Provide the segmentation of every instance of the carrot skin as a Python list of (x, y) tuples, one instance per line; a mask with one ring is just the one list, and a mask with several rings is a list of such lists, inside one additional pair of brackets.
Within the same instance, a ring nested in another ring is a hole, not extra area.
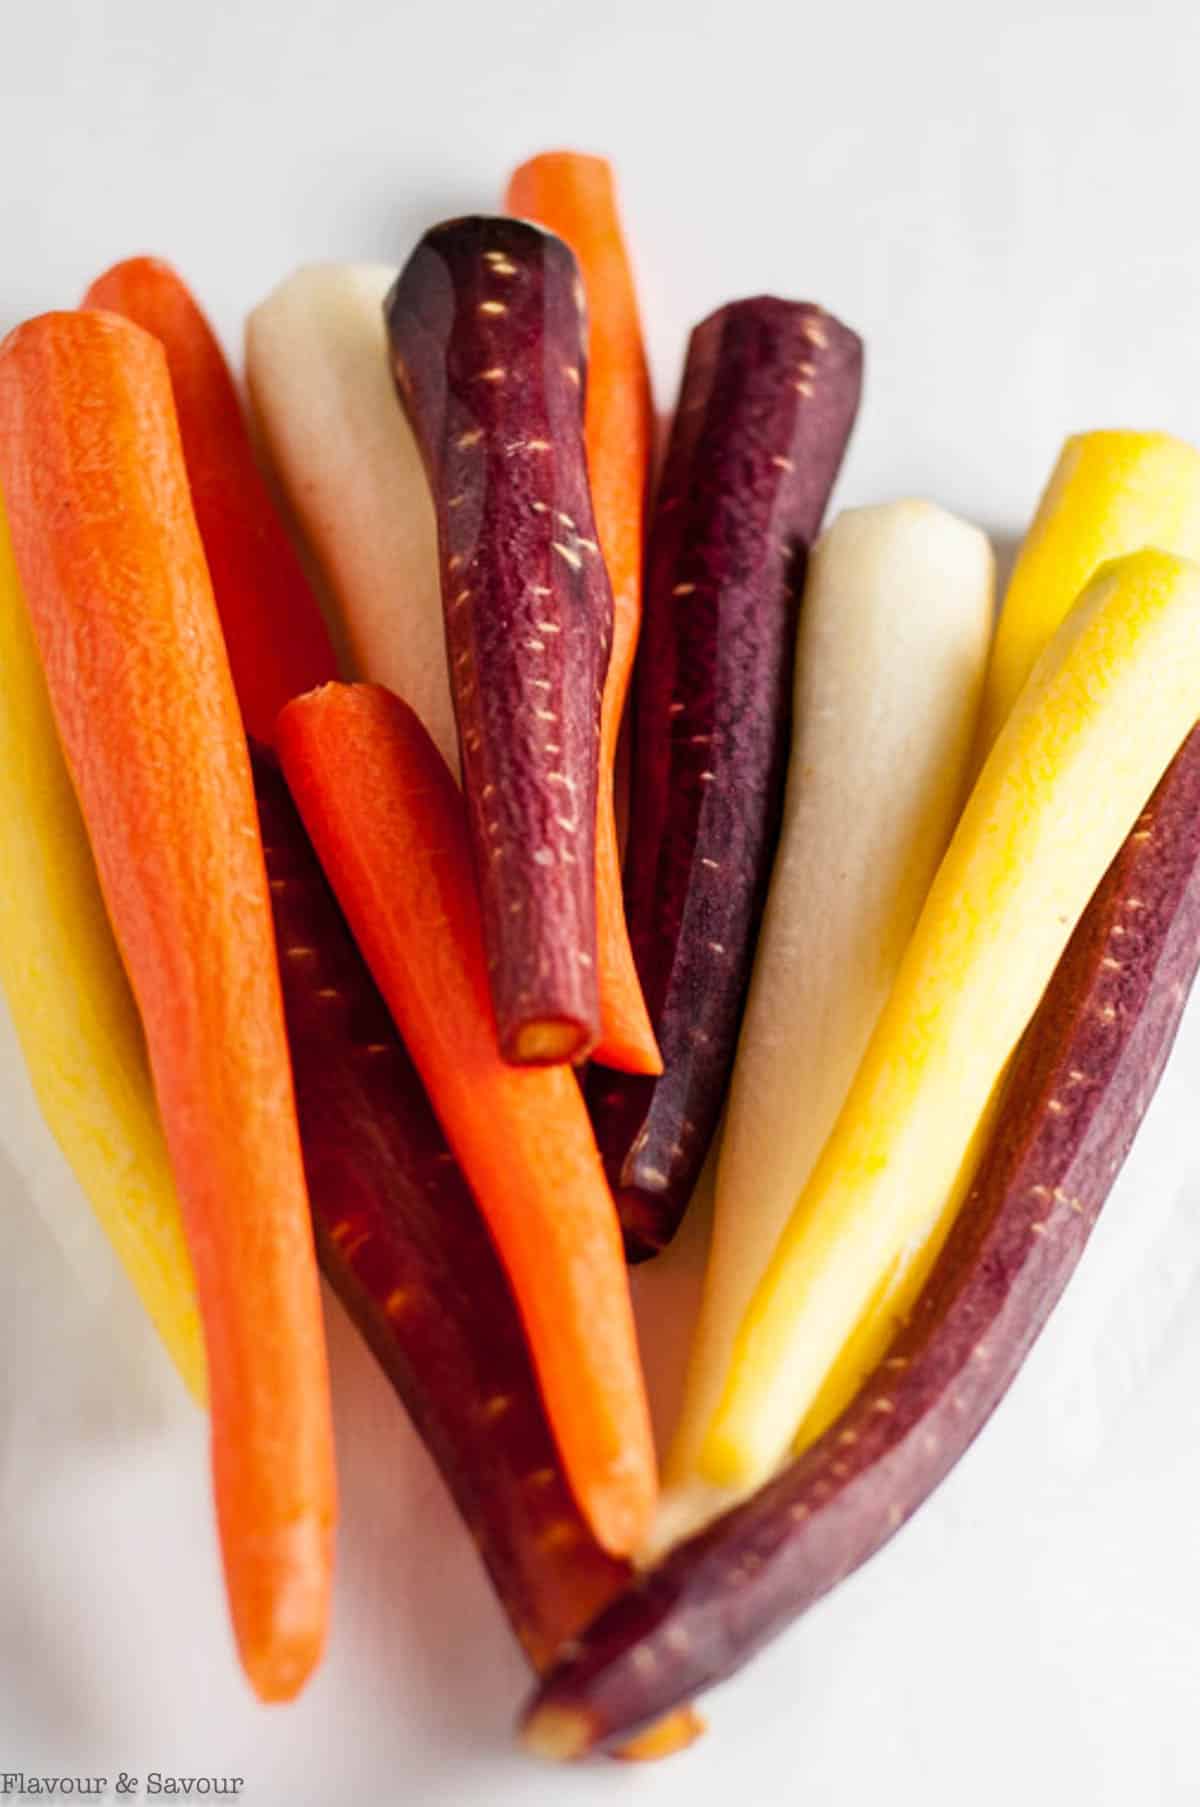
[(188, 490), (165, 359), (158, 343), (135, 325), (104, 313), (48, 314), (17, 329), (0, 348), (0, 482), (8, 503), (13, 542), (61, 738), (88, 831), (107, 908), (139, 1008), (197, 1284), (209, 1363), (213, 1481), (231, 1611), (244, 1668), (262, 1699), (291, 1698), (319, 1659), (328, 1616), (335, 1490), (323, 1323), (248, 754)]
[(562, 241), (524, 222), (480, 217), (448, 222), (424, 236), (385, 303), (397, 392), (419, 442), (435, 498), (447, 643), (473, 852), (482, 902), (491, 989), (504, 1057), (519, 1064), (584, 1059), (598, 1038), (595, 846), (601, 700), (611, 644), (612, 596), (593, 521), (583, 437), (585, 319), (577, 264)]
[(780, 818), (787, 751), (796, 602), (808, 548), (815, 537), (853, 425), (861, 389), (862, 345), (856, 335), (816, 307), (763, 298), (730, 304), (705, 320), (693, 334), (651, 532), (644, 625), (635, 682), (633, 779), (626, 894), (634, 953), (665, 1066), (659, 1079), (595, 1073), (588, 1088), (597, 1137), (614, 1190), (631, 1260), (653, 1255), (671, 1239), (692, 1194), (718, 1121), (732, 1060)]
[(82, 305), (122, 315), (158, 338), (166, 354), (190, 487), (236, 688), (248, 733), (269, 743), (279, 711), (292, 697), (338, 676), (335, 653), (319, 605), (257, 465), (233, 378), (212, 328), (184, 283), (170, 265), (156, 258), (136, 257), (116, 264), (91, 284)]
[(477, 1545), (516, 1634), (535, 1667), (542, 1668), (629, 1576), (628, 1565), (605, 1554), (589, 1533), (568, 1490), (543, 1410), (512, 1295), (480, 1214), (384, 1004), (333, 897), (271, 755), (256, 747), (251, 755), (273, 907), (306, 1173), (322, 1269), (395, 1389), (435, 1460)]
[(648, 1528), (656, 1493), (654, 1454), (618, 1227), (577, 1082), (569, 1067), (512, 1067), (501, 1057), (488, 987), (479, 909), (461, 797), (429, 736), (409, 707), (378, 687), (333, 685), (291, 704), (279, 721), (279, 750), (288, 784), (324, 868), (486, 1219), (520, 1311), (547, 1414), (574, 1494), (599, 1543), (612, 1554), (629, 1554)]
[(1177, 756), (1083, 916), (1018, 1054), (996, 1127), (964, 1207), (909, 1321), (854, 1401), (822, 1437), (754, 1496), (676, 1548), (587, 1630), (576, 1654), (562, 1658), (525, 1716), (532, 1746), (540, 1747), (539, 1713), (565, 1755), (600, 1748), (739, 1669), (757, 1650), (886, 1543), (952, 1468), (1001, 1400), (1075, 1268), (1164, 1069), (1200, 958), (1200, 730), (1195, 730)]
[(590, 488), (598, 536), (613, 592), (613, 638), (602, 704), (596, 842), (598, 974), (601, 1034), (591, 1057), (598, 1063), (627, 1071), (658, 1074), (663, 1067), (639, 982), (626, 923), (614, 790), (615, 760), (640, 626), (646, 504), (655, 428), (652, 395), (631, 268), (620, 225), (612, 168), (605, 159), (564, 150), (539, 155), (515, 170), (505, 196), (506, 211), (535, 221), (564, 240), (578, 258), (588, 304), (588, 360), (585, 433)]
[[(516, 1636), (539, 1673), (633, 1575), (629, 1564), (606, 1554), (591, 1536), (567, 1486), (539, 1394), (512, 1295), (477, 1206), (446, 1142), (415, 1071), (326, 881), (271, 753), (252, 746), (252, 763), (271, 892), (306, 1171), (322, 1270), (414, 1421), (475, 1541)], [(653, 1738), (616, 1754), (631, 1760), (656, 1760), (690, 1744), (704, 1727), (686, 1707), (654, 1728)]]
[[(321, 1269), (406, 1408), (476, 1542), (500, 1601), (533, 1668), (542, 1673), (570, 1639), (633, 1578), (630, 1564), (605, 1554), (588, 1530), (568, 1488), (540, 1398), (512, 1295), (477, 1206), (430, 1107), (427, 1096), (324, 877), (272, 754), (252, 746), (252, 764), (271, 893), (305, 1164)], [(656, 1760), (686, 1746), (704, 1727), (686, 1707), (656, 1726), (652, 1738), (615, 1754), (631, 1760)]]

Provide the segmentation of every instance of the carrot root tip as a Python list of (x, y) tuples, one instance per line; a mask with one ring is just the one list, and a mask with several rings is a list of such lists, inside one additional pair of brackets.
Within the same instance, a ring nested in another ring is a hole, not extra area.
[(583, 1755), (590, 1743), (590, 1726), (587, 1717), (578, 1710), (544, 1705), (533, 1712), (522, 1727), (520, 1733), (520, 1745), (530, 1754), (549, 1762), (569, 1762)]

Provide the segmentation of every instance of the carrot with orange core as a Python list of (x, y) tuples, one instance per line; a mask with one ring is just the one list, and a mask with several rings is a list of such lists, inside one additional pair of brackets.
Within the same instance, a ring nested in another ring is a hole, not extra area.
[(621, 863), (614, 800), (614, 772), (618, 740), (639, 633), (646, 501), (654, 432), (653, 403), (631, 268), (621, 229), (612, 169), (605, 159), (567, 150), (540, 154), (514, 171), (504, 200), (508, 211), (535, 221), (561, 237), (576, 254), (583, 280), (588, 310), (588, 375), (585, 414), (585, 438), (590, 488), (599, 541), (609, 573), (614, 607), (612, 646), (602, 702), (596, 841), (597, 934), (601, 1037), (591, 1057), (602, 1064), (637, 1073), (660, 1075), (662, 1063), (634, 962), (625, 919)]
[(293, 1697), (319, 1658), (328, 1616), (335, 1495), (328, 1382), (320, 1300), (248, 753), (189, 492), (163, 349), (140, 328), (106, 313), (49, 313), (17, 329), (0, 348), (0, 483), (56, 721), (91, 843), (101, 888), (140, 1012), (197, 1284), (209, 1367), (214, 1491), (231, 1611), (244, 1668), (263, 1700)]
[(279, 721), (278, 743), (285, 774), (322, 864), (419, 1072), (499, 1250), (521, 1315), (547, 1413), (576, 1500), (602, 1546), (616, 1555), (630, 1552), (645, 1534), (655, 1501), (655, 1462), (620, 1235), (577, 1081), (567, 1067), (516, 1068), (502, 1060), (491, 1002), (480, 915), (463, 805), (448, 769), (413, 711), (379, 687), (332, 685), (290, 704)]
[(194, 510), (202, 538), (235, 685), (248, 733), (270, 743), (278, 713), (294, 696), (338, 676), (336, 656), (319, 605), (257, 465), (231, 373), (212, 328), (185, 284), (169, 264), (152, 257), (136, 257), (114, 265), (89, 287), (83, 306), (120, 314), (158, 338), (166, 354)]

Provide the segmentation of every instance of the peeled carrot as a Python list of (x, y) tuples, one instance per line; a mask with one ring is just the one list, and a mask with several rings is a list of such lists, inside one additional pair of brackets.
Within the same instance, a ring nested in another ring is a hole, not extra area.
[(169, 264), (154, 258), (136, 257), (117, 264), (90, 285), (83, 306), (121, 314), (158, 338), (166, 353), (192, 500), (203, 543), (237, 693), (248, 733), (270, 743), (279, 710), (296, 695), (337, 676), (336, 656), (317, 601), (256, 462), (232, 377), (215, 334), (186, 286)]
[(675, 1497), (665, 1496), (663, 1521), (684, 1518), (700, 1447), (720, 1399), (738, 1327), (796, 1200), (833, 1128), (961, 810), (991, 632), (992, 554), (983, 533), (925, 501), (909, 500), (844, 512), (821, 538), (809, 562), (798, 636), (791, 750), (782, 828), (737, 1053), (717, 1169), (713, 1237), (681, 1416), (666, 1469)]
[(1106, 561), (1152, 546), (1188, 558), (1200, 557), (1200, 453), (1190, 445), (1160, 432), (1102, 430), (1073, 435), (1065, 441), (1020, 549), (1003, 602), (985, 684), (977, 756), (980, 765), (999, 734), (1043, 648), (1095, 571)]
[[(276, 764), (266, 752), (252, 747), (252, 761), (273, 907), (305, 1162), (322, 1270), (412, 1418), (469, 1529), (518, 1639), (539, 1674), (632, 1579), (631, 1566), (600, 1551), (565, 1483), (511, 1293), (481, 1215), (430, 1108), (425, 1092), (323, 875)], [(684, 1708), (619, 1753), (627, 1759), (652, 1760), (684, 1747), (704, 1729), (695, 1714)]]
[(505, 202), (507, 210), (540, 223), (565, 240), (579, 261), (588, 308), (588, 367), (585, 433), (589, 479), (597, 531), (612, 587), (614, 611), (612, 645), (602, 704), (596, 845), (597, 949), (602, 1034), (591, 1058), (609, 1067), (656, 1076), (663, 1066), (632, 955), (624, 910), (621, 865), (614, 804), (614, 772), (617, 744), (639, 634), (646, 498), (654, 431), (653, 404), (631, 269), (621, 230), (611, 167), (604, 158), (563, 150), (545, 153), (520, 166), (510, 179)]
[(14, 554), (33, 620), (55, 717), (96, 860), (102, 892), (139, 1008), (195, 1274), (208, 1355), (216, 1507), (234, 1627), (245, 1671), (264, 1700), (294, 1696), (318, 1659), (327, 1624), (335, 1498), (329, 1399), (320, 1301), (249, 759), (188, 487), (165, 356), (152, 336), (111, 314), (49, 313), (17, 329), (0, 348), (0, 484), (7, 500)]
[(508, 1285), (483, 1220), (427, 1100), (423, 1087), (332, 895), (274, 760), (255, 746), (252, 761), (274, 915), (305, 1165), (321, 1269), (402, 1400), (454, 1498), (521, 1644), (535, 1667), (542, 1668), (630, 1579), (629, 1565), (603, 1553), (586, 1530), (562, 1474)]
[(183, 1224), (155, 1101), (141, 1025), (104, 908), (87, 836), (59, 742), (25, 602), (13, 560), (4, 510), (0, 505), (0, 868), (0, 980), (41, 1112), (196, 1403), (206, 1403), (207, 1387), (202, 1333)]
[(1092, 579), (1037, 662), (967, 802), (834, 1128), (794, 1207), (738, 1332), (723, 1396), (700, 1453), (702, 1477), (740, 1493), (761, 1482), (784, 1453), (896, 1257), (923, 1244), (940, 1219), (1001, 1077), (1089, 900), (1200, 711), (1200, 565), (1148, 549), (1107, 564)]
[(380, 687), (332, 685), (292, 703), (279, 720), (278, 745), (286, 776), (323, 866), (411, 1055), (495, 1240), (521, 1314), (546, 1409), (575, 1498), (603, 1548), (627, 1554), (646, 1531), (656, 1496), (654, 1453), (617, 1221), (577, 1082), (568, 1067), (513, 1068), (500, 1055), (463, 805), (448, 769), (413, 711)]
[(458, 764), (457, 730), (449, 683), (434, 507), (417, 444), (394, 392), (382, 306), (396, 274), (394, 266), (318, 264), (297, 269), (249, 314), (245, 337), (246, 371), (252, 406), (295, 519), (330, 589), (357, 673), (402, 695), (416, 710), (455, 772)]

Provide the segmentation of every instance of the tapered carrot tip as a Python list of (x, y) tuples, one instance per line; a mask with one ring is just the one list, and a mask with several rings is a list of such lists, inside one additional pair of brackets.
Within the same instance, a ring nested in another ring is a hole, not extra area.
[(707, 1731), (707, 1722), (692, 1706), (676, 1709), (653, 1724), (644, 1732), (612, 1752), (615, 1757), (627, 1762), (654, 1762), (673, 1755), (689, 1747)]
[(636, 1433), (639, 1440), (634, 1454), (632, 1440), (635, 1433), (632, 1426), (626, 1431), (627, 1445), (620, 1454), (609, 1456), (602, 1469), (597, 1472), (588, 1491), (587, 1515), (597, 1540), (610, 1555), (625, 1557), (642, 1548), (650, 1533), (658, 1502), (657, 1468), (647, 1419), (644, 1424), (639, 1418)]
[(332, 1527), (328, 1521), (310, 1514), (254, 1544), (242, 1539), (237, 1555), (237, 1576), (231, 1576), (230, 1594), (236, 1639), (243, 1668), (258, 1698), (265, 1703), (280, 1703), (295, 1699), (321, 1659), (327, 1628), (332, 1557)]
[(624, 1238), (626, 1259), (629, 1265), (636, 1265), (657, 1255), (670, 1243), (671, 1237), (664, 1226), (663, 1209), (664, 1193), (628, 1188), (615, 1191), (614, 1197)]
[(547, 1705), (535, 1710), (520, 1728), (519, 1742), (528, 1753), (550, 1762), (565, 1762), (577, 1759), (588, 1749), (591, 1739), (590, 1720), (581, 1710)]
[[(562, 1763), (576, 1761), (596, 1748), (597, 1728), (585, 1709), (546, 1704), (534, 1709), (519, 1728), (518, 1741), (526, 1752), (548, 1762)], [(707, 1732), (706, 1720), (689, 1705), (669, 1712), (646, 1728), (643, 1732), (608, 1753), (616, 1759), (632, 1763), (655, 1762), (676, 1754), (687, 1748)]]

